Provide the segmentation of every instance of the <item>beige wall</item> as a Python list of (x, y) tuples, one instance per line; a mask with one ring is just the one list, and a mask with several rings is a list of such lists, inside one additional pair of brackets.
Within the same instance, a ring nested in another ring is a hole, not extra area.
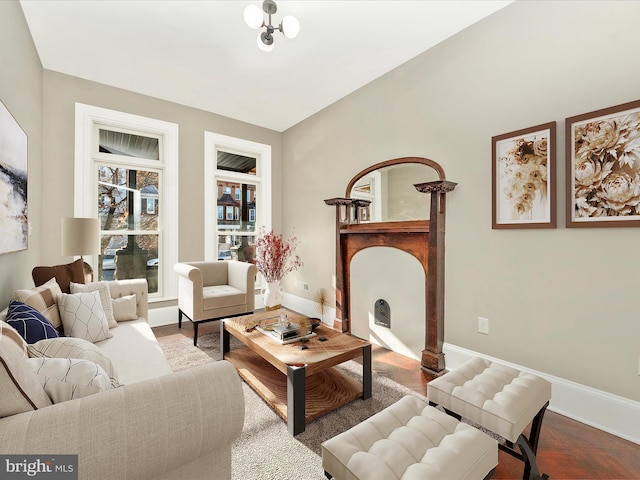
[(31, 268), (40, 262), (42, 239), (40, 226), (42, 218), (41, 199), (40, 192), (42, 180), (42, 67), (18, 2), (1, 1), (0, 6), (0, 99), (12, 114), (28, 136), (28, 200), (29, 220), (33, 227), (33, 235), (28, 238), (28, 249), (20, 252), (0, 255), (0, 310), (7, 305), (14, 289), (32, 285)]
[[(281, 133), (233, 120), (215, 114), (51, 71), (44, 70), (44, 113), (43, 136), (46, 147), (44, 154), (44, 176), (48, 179), (43, 186), (44, 198), (53, 198), (61, 192), (73, 192), (75, 102), (77, 102), (179, 124), (179, 224), (168, 228), (179, 229), (179, 260), (191, 260), (204, 257), (204, 132), (209, 131), (271, 145), (273, 169), (273, 194), (274, 227), (279, 228), (280, 211)], [(43, 228), (53, 235), (43, 247), (43, 260), (49, 264), (64, 260), (60, 253), (60, 217), (73, 215), (73, 194), (63, 196), (59, 203), (45, 202)]]
[[(302, 297), (306, 294), (293, 286), (298, 278), (309, 283), (311, 294), (321, 287), (330, 287), (334, 268), (334, 212), (322, 199), (341, 196), (350, 178), (370, 164), (403, 156), (424, 156), (441, 163), (450, 181), (459, 182), (447, 200), (445, 334), (446, 342), (632, 399), (640, 401), (638, 284), (640, 228), (564, 229), (564, 118), (640, 98), (637, 55), (640, 2), (516, 2), (285, 132), (283, 146), (284, 171), (283, 228), (296, 228), (305, 268), (287, 278), (287, 290)], [(491, 230), (491, 136), (557, 120), (558, 228), (553, 230)], [(477, 316), (490, 318), (490, 335), (477, 334)], [(399, 272), (389, 267), (389, 275), (403, 275)]]

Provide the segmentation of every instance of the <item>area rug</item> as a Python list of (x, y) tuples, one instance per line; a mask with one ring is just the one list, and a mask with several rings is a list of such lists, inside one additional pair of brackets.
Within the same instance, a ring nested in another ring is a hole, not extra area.
[[(325, 480), (321, 460), (321, 443), (361, 422), (407, 395), (412, 395), (425, 399), (408, 388), (373, 372), (373, 398), (364, 401), (359, 399), (307, 424), (305, 432), (294, 437), (289, 434), (285, 422), (243, 381), (243, 389), (245, 401), (245, 423), (241, 436), (235, 443), (232, 450), (232, 479), (237, 480)], [(219, 332), (198, 337), (198, 346), (194, 347), (191, 339), (181, 339), (160, 344), (174, 372), (217, 360), (219, 356)], [(354, 361), (349, 361), (339, 367), (348, 375), (361, 379), (361, 365)], [(231, 348), (242, 348), (242, 344), (231, 337)]]

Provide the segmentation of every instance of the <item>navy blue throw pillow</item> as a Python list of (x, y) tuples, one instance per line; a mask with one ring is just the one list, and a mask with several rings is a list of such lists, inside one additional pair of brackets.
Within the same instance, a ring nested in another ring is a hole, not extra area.
[(28, 305), (18, 301), (11, 301), (9, 305), (6, 319), (6, 323), (10, 324), (25, 339), (28, 344), (32, 344), (44, 339), (54, 338), (59, 337), (58, 332), (48, 319), (35, 309)]

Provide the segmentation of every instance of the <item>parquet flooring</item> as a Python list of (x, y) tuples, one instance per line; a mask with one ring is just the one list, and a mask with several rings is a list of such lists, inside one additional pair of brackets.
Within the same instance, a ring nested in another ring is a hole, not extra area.
[[(550, 475), (553, 480), (640, 480), (640, 445), (625, 440), (548, 410), (544, 418), (538, 451), (538, 464), (541, 471)], [(426, 395), (426, 384), (431, 378), (420, 369), (419, 362), (378, 347), (374, 346), (372, 356), (372, 367), (374, 371), (410, 388), (422, 395)], [(519, 480), (522, 476), (522, 463), (516, 459), (501, 451), (499, 455), (499, 464), (493, 477), (497, 480)], [(193, 338), (192, 326), (187, 322), (182, 329), (178, 329), (177, 324), (153, 328), (154, 332), (160, 342), (173, 340), (179, 338)], [(219, 327), (215, 322), (200, 325), (199, 335), (218, 331)]]

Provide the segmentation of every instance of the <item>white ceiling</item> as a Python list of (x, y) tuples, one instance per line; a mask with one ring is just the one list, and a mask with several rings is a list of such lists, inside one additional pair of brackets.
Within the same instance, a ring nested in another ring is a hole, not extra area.
[(94, 0), (19, 0), (44, 68), (194, 107), (278, 131), (283, 131), (463, 29), (509, 4), (512, 0), (502, 1), (413, 0), (407, 1), (358, 0), (338, 1), (322, 0), (280, 1), (272, 22), (276, 26), (285, 15), (295, 15), (300, 22), (301, 30), (297, 39), (288, 39), (276, 31), (275, 50), (269, 53), (258, 50), (256, 43), (257, 31), (249, 29), (243, 21), (243, 10), (250, 2), (261, 6), (261, 0), (248, 1)]

